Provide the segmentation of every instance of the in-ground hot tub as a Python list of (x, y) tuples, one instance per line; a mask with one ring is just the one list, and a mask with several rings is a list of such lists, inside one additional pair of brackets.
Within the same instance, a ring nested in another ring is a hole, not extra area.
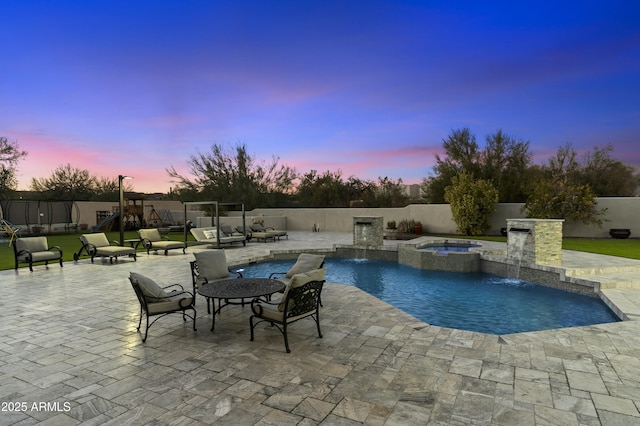
[(478, 248), (482, 246), (480, 244), (470, 243), (442, 242), (444, 243), (433, 242), (422, 246), (417, 247), (418, 250), (429, 250), (434, 251), (438, 254), (447, 254), (453, 252), (469, 252), (469, 249), (474, 248)]
[(403, 248), (399, 247), (398, 258), (398, 262), (410, 266), (418, 268), (441, 271), (464, 272), (476, 272), (480, 270), (480, 261), (481, 253), (477, 250), (471, 249), (478, 249), (482, 246), (476, 242), (460, 240), (455, 241), (447, 240), (433, 240), (416, 246)]

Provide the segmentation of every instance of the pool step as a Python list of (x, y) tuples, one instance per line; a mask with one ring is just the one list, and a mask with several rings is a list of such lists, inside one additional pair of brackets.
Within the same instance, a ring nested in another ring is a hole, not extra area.
[(600, 289), (640, 289), (640, 272), (620, 272), (619, 273), (603, 274), (586, 276), (582, 276), (581, 278), (601, 283), (600, 284)]
[(564, 267), (566, 276), (578, 277), (599, 276), (607, 274), (637, 274), (640, 278), (640, 266), (636, 265), (616, 265), (614, 266), (592, 267)]

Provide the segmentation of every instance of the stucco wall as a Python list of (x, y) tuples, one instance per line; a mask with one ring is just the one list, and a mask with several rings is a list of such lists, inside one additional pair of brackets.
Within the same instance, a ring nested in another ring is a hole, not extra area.
[[(247, 213), (247, 218), (264, 216), (266, 224), (270, 216), (285, 216), (288, 230), (312, 230), (313, 224), (317, 223), (322, 231), (352, 232), (353, 228), (353, 216), (383, 216), (385, 226), (388, 221), (393, 220), (413, 219), (422, 222), (424, 233), (456, 234), (456, 225), (452, 218), (449, 204), (415, 204), (401, 208), (383, 208), (379, 209), (357, 208), (301, 209), (257, 209)], [(564, 237), (581, 237), (602, 238), (609, 237), (609, 228), (630, 228), (632, 233), (631, 238), (640, 237), (640, 197), (598, 198), (598, 207), (607, 209), (603, 226), (589, 225), (565, 221), (563, 231)], [(500, 203), (490, 219), (489, 235), (500, 235), (500, 229), (506, 227), (507, 219), (526, 218), (525, 214), (520, 211), (523, 204), (517, 203)]]
[[(400, 208), (388, 208), (374, 209), (364, 208), (256, 209), (245, 213), (248, 225), (255, 219), (264, 221), (264, 225), (283, 229), (312, 231), (315, 223), (321, 231), (353, 232), (353, 216), (383, 216), (385, 228), (386, 223), (391, 220), (398, 222), (404, 219), (412, 219), (422, 222), (424, 233), (456, 234), (456, 227), (448, 204), (415, 204)], [(587, 237), (606, 238), (610, 228), (631, 228), (632, 238), (640, 238), (640, 197), (598, 198), (598, 208), (607, 208), (606, 220), (601, 228), (595, 225), (587, 225), (565, 221), (562, 234), (567, 237)], [(504, 203), (499, 205), (490, 218), (490, 227), (486, 234), (499, 235), (501, 228), (506, 227), (507, 219), (525, 218), (524, 214), (520, 211), (522, 204), (516, 203)], [(118, 202), (78, 202), (79, 218), (78, 223), (86, 223), (90, 227), (96, 225), (96, 211), (111, 211)], [(177, 218), (177, 212), (183, 212), (183, 205), (177, 201), (154, 201), (145, 202), (145, 218), (149, 217), (152, 207), (159, 211), (166, 209), (176, 212), (176, 220), (183, 218)], [(241, 223), (241, 218), (227, 218), (231, 221)], [(223, 223), (228, 219), (220, 219)]]

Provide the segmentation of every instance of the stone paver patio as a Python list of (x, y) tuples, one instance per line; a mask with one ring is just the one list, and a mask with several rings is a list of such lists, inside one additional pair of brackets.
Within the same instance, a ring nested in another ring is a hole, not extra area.
[[(0, 425), (121, 425), (125, 424), (184, 425), (358, 425), (435, 425), (480, 424), (515, 425), (640, 425), (640, 321), (640, 289), (603, 287), (604, 296), (631, 320), (617, 323), (499, 336), (435, 327), (424, 323), (351, 286), (329, 283), (324, 287), (321, 323), (324, 338), (318, 339), (313, 320), (303, 320), (290, 327), (291, 354), (286, 354), (281, 334), (264, 323), (257, 328), (255, 342), (249, 342), (249, 307), (225, 307), (212, 334), (205, 301), (198, 297), (197, 333), (176, 314), (160, 320), (150, 329), (148, 341), (143, 344), (137, 328), (139, 306), (127, 277), (131, 270), (151, 276), (164, 284), (179, 282), (191, 287), (189, 262), (196, 247), (166, 256), (141, 254), (137, 262), (123, 259), (114, 264), (83, 259), (75, 263), (15, 271), (1, 271), (0, 384)], [(298, 250), (352, 243), (352, 234), (291, 232), (290, 239), (227, 249), (229, 263), (238, 264), (267, 255), (270, 250)], [(619, 263), (620, 280), (632, 280), (640, 274), (640, 262), (583, 253), (563, 252), (563, 267), (577, 276), (616, 282), (610, 265)]]

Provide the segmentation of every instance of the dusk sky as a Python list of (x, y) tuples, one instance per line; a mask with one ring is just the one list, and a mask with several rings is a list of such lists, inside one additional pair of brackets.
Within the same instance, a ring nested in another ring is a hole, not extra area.
[(166, 192), (172, 185), (165, 169), (172, 166), (187, 175), (189, 155), (208, 152), (214, 142), (231, 148), (242, 142), (255, 158), (269, 162), (274, 156), (299, 172), (332, 170), (364, 179), (386, 177), (416, 184), (432, 173), (435, 153), (442, 153), (442, 140), (454, 129), (469, 127), (480, 143), (498, 129), (529, 142), (535, 162), (544, 162), (568, 141), (580, 152), (612, 143), (614, 157), (640, 168), (640, 2), (634, 1), (242, 1), (31, 0), (19, 1), (0, 0), (0, 133), (29, 153), (18, 165), (19, 189), (27, 189), (33, 177), (48, 177), (58, 167), (68, 163), (102, 177), (133, 176), (132, 189), (143, 192)]

